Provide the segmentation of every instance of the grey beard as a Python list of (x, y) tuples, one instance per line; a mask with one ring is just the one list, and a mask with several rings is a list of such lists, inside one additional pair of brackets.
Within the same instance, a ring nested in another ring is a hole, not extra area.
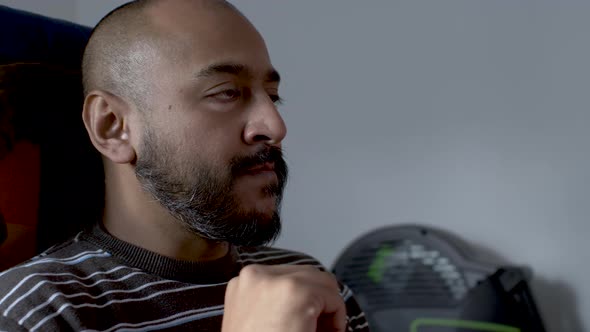
[[(159, 157), (169, 155), (164, 147), (155, 145), (151, 137), (146, 140), (142, 150), (142, 157), (138, 159), (135, 170), (136, 175), (144, 190), (157, 200), (185, 229), (203, 238), (215, 241), (222, 241), (241, 246), (253, 246), (264, 245), (274, 242), (279, 235), (281, 230), (280, 211), (282, 195), (287, 176), (287, 167), (282, 158), (277, 162), (277, 155), (273, 156), (280, 183), (263, 188), (266, 195), (275, 195), (277, 204), (272, 216), (267, 215), (254, 211), (243, 211), (233, 193), (233, 187), (234, 171), (227, 176), (213, 172), (212, 168), (204, 165), (191, 165), (189, 172), (180, 172), (179, 168), (171, 167), (170, 161)], [(233, 170), (238, 170), (244, 165), (266, 158), (270, 158), (268, 151), (246, 158), (240, 158), (232, 162)], [(162, 149), (160, 154), (153, 150), (156, 146)], [(192, 174), (195, 181), (188, 181)], [(187, 179), (183, 181), (181, 174)], [(175, 170), (179, 174), (172, 174)]]

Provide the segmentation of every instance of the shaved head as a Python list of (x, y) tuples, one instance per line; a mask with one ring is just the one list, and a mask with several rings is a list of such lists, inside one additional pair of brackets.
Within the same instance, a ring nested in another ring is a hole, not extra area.
[[(94, 90), (106, 91), (133, 103), (140, 108), (145, 108), (144, 98), (150, 93), (147, 74), (157, 55), (162, 56), (162, 52), (173, 52), (175, 48), (170, 46), (173, 38), (170, 33), (157, 22), (157, 10), (151, 10), (170, 3), (179, 4), (197, 5), (204, 10), (214, 10), (225, 9), (240, 13), (234, 6), (223, 0), (136, 0), (125, 4), (108, 13), (95, 27), (84, 52), (82, 64), (84, 95)], [(170, 57), (169, 53), (163, 57)]]

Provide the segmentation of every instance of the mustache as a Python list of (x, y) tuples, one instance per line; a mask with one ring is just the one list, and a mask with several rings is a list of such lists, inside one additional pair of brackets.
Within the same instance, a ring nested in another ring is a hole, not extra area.
[(231, 172), (235, 175), (239, 175), (247, 172), (249, 169), (269, 163), (274, 163), (275, 171), (281, 174), (286, 168), (286, 163), (283, 157), (283, 153), (281, 148), (274, 146), (266, 146), (266, 147), (252, 155), (235, 157), (230, 162)]

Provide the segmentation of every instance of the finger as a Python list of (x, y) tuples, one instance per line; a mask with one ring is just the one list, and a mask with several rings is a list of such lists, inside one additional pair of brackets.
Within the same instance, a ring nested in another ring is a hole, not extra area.
[(337, 289), (323, 287), (325, 288), (316, 289), (315, 292), (321, 299), (323, 301), (322, 306), (319, 310), (320, 314), (317, 318), (318, 324), (322, 327), (319, 331), (345, 331), (347, 323), (346, 316), (346, 307), (343, 299)]
[(294, 272), (293, 276), (302, 278), (308, 282), (320, 287), (324, 287), (337, 292), (340, 294), (341, 288), (335, 276), (328, 272), (318, 271), (320, 270), (309, 271), (301, 270), (303, 271)]

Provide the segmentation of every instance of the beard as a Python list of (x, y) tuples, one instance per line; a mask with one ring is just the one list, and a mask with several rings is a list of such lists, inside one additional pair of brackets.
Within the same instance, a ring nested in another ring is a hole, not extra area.
[[(184, 227), (190, 232), (208, 240), (228, 242), (238, 246), (253, 246), (266, 245), (275, 241), (281, 230), (280, 210), (283, 193), (288, 174), (288, 169), (280, 148), (272, 146), (266, 146), (253, 155), (233, 157), (226, 167), (213, 166), (202, 157), (194, 156), (191, 162), (181, 162), (174, 152), (178, 150), (157, 139), (151, 131), (147, 131), (140, 151), (141, 155), (136, 162), (135, 174), (144, 189), (152, 196)], [(265, 163), (274, 163), (274, 168), (278, 181), (262, 188), (262, 195), (275, 196), (275, 209), (270, 214), (242, 207), (233, 190), (235, 180), (249, 171), (247, 170)]]

